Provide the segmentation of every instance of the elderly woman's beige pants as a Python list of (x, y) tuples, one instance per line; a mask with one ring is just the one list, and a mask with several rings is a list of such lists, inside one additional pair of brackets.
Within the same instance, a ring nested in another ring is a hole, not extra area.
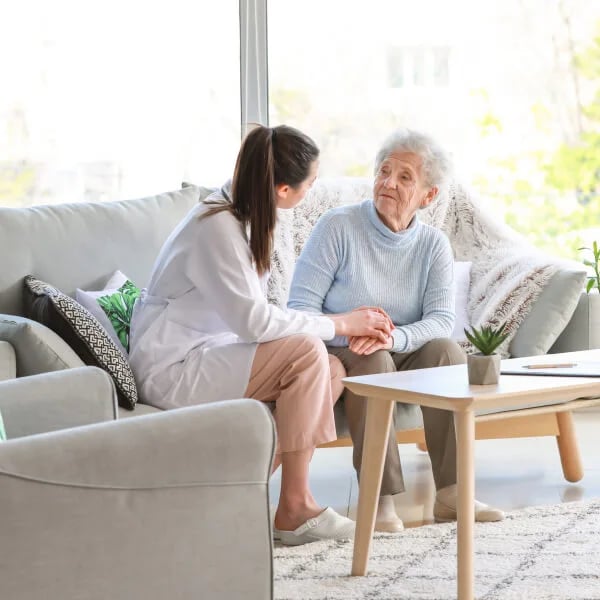
[[(395, 353), (382, 350), (367, 356), (356, 355), (347, 348), (328, 347), (329, 352), (340, 358), (349, 376), (354, 376), (466, 363), (466, 355), (454, 341), (447, 339), (434, 339), (413, 353)], [(453, 416), (451, 411), (422, 407), (425, 437), (430, 458), (436, 490), (456, 483), (456, 443)], [(350, 433), (353, 441), (353, 462), (359, 478), (360, 473), (366, 417), (366, 398), (346, 390), (342, 396)], [(380, 495), (396, 494), (405, 490), (394, 427), (389, 435)]]
[(320, 444), (336, 439), (333, 406), (343, 391), (341, 380), (346, 374), (341, 362), (336, 358), (329, 355), (323, 342), (314, 336), (306, 335), (295, 335), (258, 345), (245, 395), (260, 401), (271, 403), (278, 436), (277, 452), (290, 452), (313, 448)]

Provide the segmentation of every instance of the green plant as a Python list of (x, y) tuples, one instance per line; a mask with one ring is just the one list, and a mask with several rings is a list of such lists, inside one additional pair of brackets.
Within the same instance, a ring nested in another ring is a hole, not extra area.
[(470, 332), (464, 329), (465, 335), (472, 345), (484, 355), (492, 355), (496, 349), (508, 336), (508, 332), (505, 332), (506, 322), (495, 328), (488, 326), (483, 326), (479, 328), (472, 327)]
[(593, 256), (593, 260), (584, 259), (583, 264), (593, 269), (595, 274), (595, 275), (587, 277), (586, 292), (589, 293), (595, 286), (600, 292), (600, 249), (597, 242), (594, 240), (592, 248), (586, 247), (582, 247), (577, 250), (586, 250), (591, 252)]

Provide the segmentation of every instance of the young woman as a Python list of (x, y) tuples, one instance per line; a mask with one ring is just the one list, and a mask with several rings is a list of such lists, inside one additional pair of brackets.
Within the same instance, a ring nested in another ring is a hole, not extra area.
[(363, 308), (342, 314), (322, 316), (281, 309), (266, 302), (264, 290), (269, 271), (277, 208), (294, 208), (304, 197), (317, 175), (319, 150), (312, 140), (298, 130), (285, 126), (270, 128), (259, 126), (250, 132), (240, 148), (230, 189), (224, 188), (193, 208), (165, 243), (154, 266), (150, 282), (135, 308), (132, 323), (130, 360), (143, 402), (165, 409), (244, 396), (275, 404), (274, 416), (279, 437), (275, 466), (282, 465), (281, 493), (275, 517), (275, 534), (285, 544), (296, 545), (319, 539), (351, 537), (355, 523), (329, 508), (323, 510), (311, 495), (308, 478), (309, 464), (316, 446), (336, 438), (332, 406), (342, 392), (343, 367), (335, 357), (329, 357), (323, 342), (337, 335), (378, 337), (385, 342), (393, 326), (385, 313), (373, 308)]

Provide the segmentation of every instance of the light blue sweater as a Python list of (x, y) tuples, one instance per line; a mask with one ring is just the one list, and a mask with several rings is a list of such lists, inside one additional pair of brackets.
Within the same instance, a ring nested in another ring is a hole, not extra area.
[[(379, 218), (372, 200), (367, 200), (359, 204), (335, 208), (324, 214), (316, 224), (297, 262), (291, 286), (288, 308), (326, 314), (346, 312), (364, 305), (381, 307), (388, 313), (396, 326), (393, 332), (393, 350), (397, 352), (413, 352), (432, 339), (450, 337), (454, 322), (453, 255), (448, 239), (440, 230), (422, 223), (415, 217), (407, 229), (397, 233), (390, 230)], [(333, 346), (347, 346), (347, 338), (339, 336), (327, 343)]]

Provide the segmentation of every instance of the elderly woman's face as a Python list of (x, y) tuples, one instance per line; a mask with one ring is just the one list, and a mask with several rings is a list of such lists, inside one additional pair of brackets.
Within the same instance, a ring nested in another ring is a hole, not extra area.
[(375, 178), (374, 187), (374, 198), (375, 206), (380, 217), (387, 226), (394, 231), (399, 231), (407, 227), (418, 209), (427, 206), (433, 199), (437, 193), (437, 189), (429, 186), (425, 183), (422, 173), (422, 160), (419, 155), (408, 152), (392, 152), (381, 164)]

